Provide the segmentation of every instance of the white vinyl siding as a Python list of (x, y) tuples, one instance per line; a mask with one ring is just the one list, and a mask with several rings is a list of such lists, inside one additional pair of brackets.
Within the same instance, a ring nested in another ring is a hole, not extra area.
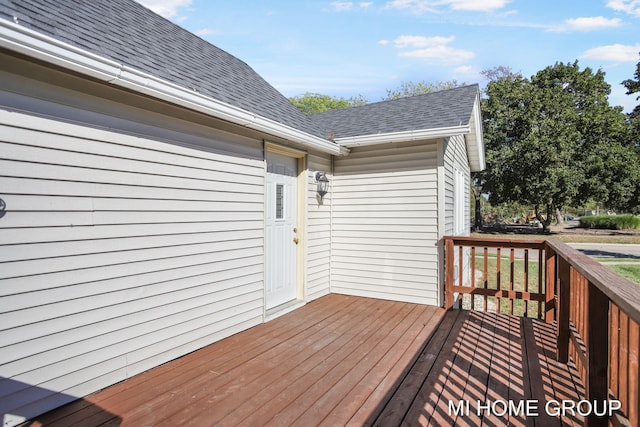
[[(208, 140), (210, 151), (206, 151), (0, 110), (0, 196), (6, 203), (6, 214), (0, 220), (0, 395), (0, 412), (27, 418), (127, 378), (257, 324), (263, 321), (264, 229), (264, 168), (262, 159), (213, 153), (218, 141)], [(261, 142), (230, 136), (224, 147), (236, 146), (245, 153), (253, 151), (261, 157)]]
[[(470, 173), (464, 136), (460, 135), (448, 138), (444, 144), (444, 172), (445, 176), (444, 185), (445, 217), (445, 235), (468, 235), (470, 232), (470, 204), (469, 200), (470, 194)], [(456, 229), (457, 222), (460, 226)], [(456, 191), (458, 187), (461, 191)]]
[[(444, 147), (445, 197), (445, 235), (461, 235), (466, 236), (470, 234), (470, 172), (464, 135), (449, 137), (445, 142)], [(463, 262), (463, 283), (467, 283), (470, 279), (470, 252), (467, 247), (463, 252), (463, 257), (461, 261), (458, 253), (454, 253), (454, 279), (458, 281), (459, 269), (459, 263)]]
[(335, 159), (335, 174), (332, 186), (332, 250), (331, 254), (332, 292), (436, 305), (438, 299), (437, 200), (437, 141), (425, 142), (393, 143), (352, 149), (350, 156)]
[[(330, 293), (330, 268), (331, 238), (331, 210), (333, 177), (331, 173), (332, 162), (330, 156), (310, 153), (307, 158), (308, 169), (307, 208), (307, 239), (306, 270), (307, 300), (310, 301)], [(320, 203), (317, 193), (317, 183), (314, 176), (317, 171), (326, 172), (330, 183), (329, 191)]]

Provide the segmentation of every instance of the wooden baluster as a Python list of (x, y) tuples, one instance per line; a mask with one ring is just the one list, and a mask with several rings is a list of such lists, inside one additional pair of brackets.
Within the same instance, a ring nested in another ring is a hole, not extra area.
[[(483, 271), (483, 288), (486, 289), (488, 288), (488, 247), (484, 247), (484, 257), (483, 262), (484, 260)], [(487, 295), (484, 295), (484, 311), (488, 313), (488, 299)]]
[[(458, 281), (457, 285), (460, 286), (464, 286), (464, 282), (463, 278), (464, 278), (463, 252), (463, 248), (462, 244), (459, 248), (458, 262), (459, 266), (458, 271)], [(459, 306), (461, 309), (462, 307), (462, 303), (465, 296), (463, 293), (459, 293), (457, 300), (460, 301)]]
[(620, 357), (619, 348), (620, 322), (620, 310), (616, 305), (612, 305), (610, 312), (610, 348), (609, 352), (610, 368), (609, 374), (610, 382), (609, 386), (613, 395), (615, 396), (619, 396), (619, 355)]
[[(523, 291), (528, 293), (529, 291), (528, 281), (529, 265), (529, 253), (528, 249), (524, 249), (524, 262), (523, 285)], [(528, 317), (529, 307), (529, 301), (525, 299), (524, 304), (524, 310), (523, 317)]]
[[(609, 346), (609, 330), (608, 326), (609, 314), (609, 301), (606, 295), (593, 284), (590, 281), (587, 286), (587, 322), (586, 326), (588, 339), (587, 348), (588, 353), (587, 384), (587, 399), (592, 402), (604, 402), (609, 398), (607, 377), (608, 367), (608, 352), (603, 350)], [(608, 424), (608, 417), (598, 417), (593, 413), (588, 417), (587, 424), (589, 427), (600, 426), (606, 427)]]
[[(547, 271), (544, 263), (543, 265), (543, 250), (542, 248), (538, 250), (538, 294), (542, 295), (543, 291), (543, 270)], [(538, 301), (537, 306), (538, 306), (537, 315), (537, 319), (543, 319), (542, 314), (542, 301)]]
[(546, 261), (545, 272), (546, 276), (545, 289), (545, 321), (548, 323), (553, 323), (556, 319), (557, 314), (556, 299), (557, 273), (556, 275), (556, 256), (554, 251), (550, 248), (546, 248)]
[(454, 247), (452, 239), (446, 239), (445, 242), (445, 308), (449, 309), (453, 307), (453, 301), (454, 261)]
[[(496, 288), (497, 290), (501, 290), (501, 249), (499, 246), (496, 251), (496, 255), (497, 259), (496, 264)], [(496, 313), (501, 313), (501, 298), (499, 297), (497, 298), (496, 299)]]
[(629, 375), (629, 402), (628, 415), (629, 419), (633, 425), (638, 425), (640, 418), (640, 392), (639, 388), (640, 384), (640, 369), (639, 365), (640, 339), (640, 326), (634, 321), (630, 319), (629, 328), (629, 365), (628, 369)]
[(568, 363), (569, 332), (570, 296), (570, 265), (563, 259), (557, 256), (559, 279), (558, 302), (557, 327), (557, 358), (560, 363)]
[[(510, 271), (509, 286), (509, 290), (511, 293), (514, 291), (515, 271), (515, 249), (511, 247), (510, 252)], [(514, 299), (512, 293), (509, 298), (509, 314), (512, 315), (514, 314)]]
[[(472, 245), (471, 250), (471, 284), (472, 288), (476, 287), (475, 267), (476, 247)], [(471, 310), (476, 310), (475, 297), (475, 296), (472, 292), (471, 297)]]

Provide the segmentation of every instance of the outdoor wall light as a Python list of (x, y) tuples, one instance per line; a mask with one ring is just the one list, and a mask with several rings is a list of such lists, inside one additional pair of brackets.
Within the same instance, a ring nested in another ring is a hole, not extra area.
[(321, 199), (328, 193), (328, 187), (329, 181), (327, 177), (325, 172), (317, 172), (316, 171), (315, 178), (317, 182), (317, 192)]

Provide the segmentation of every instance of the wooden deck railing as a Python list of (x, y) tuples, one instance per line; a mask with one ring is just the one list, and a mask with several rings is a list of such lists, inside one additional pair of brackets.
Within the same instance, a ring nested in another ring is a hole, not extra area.
[(640, 343), (640, 286), (615, 273), (589, 257), (561, 242), (540, 240), (478, 239), (466, 237), (445, 237), (444, 241), (445, 251), (445, 306), (479, 309), (539, 318), (549, 322), (556, 322), (558, 361), (566, 363), (572, 358), (586, 388), (586, 401), (602, 403), (608, 399), (619, 401), (622, 409), (609, 419), (593, 414), (586, 419), (589, 426), (623, 425), (640, 426), (640, 372), (639, 365)]

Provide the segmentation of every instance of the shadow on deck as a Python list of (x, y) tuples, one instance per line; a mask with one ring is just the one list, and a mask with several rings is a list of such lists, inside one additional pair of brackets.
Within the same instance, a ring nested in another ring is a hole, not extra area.
[(553, 326), (537, 320), (501, 314), (454, 310), (447, 312), (441, 324), (396, 390), (392, 394), (379, 414), (375, 414), (367, 423), (381, 426), (404, 425), (516, 426), (535, 425), (541, 426), (584, 425), (584, 418), (568, 410), (565, 417), (555, 417), (561, 406), (554, 401), (578, 402), (584, 398), (584, 390), (574, 366), (558, 363), (555, 359), (555, 338)]
[[(211, 345), (39, 417), (37, 425), (106, 425), (118, 420), (123, 426), (166, 425), (378, 425), (382, 426), (413, 425), (582, 425), (580, 417), (551, 418), (546, 416), (544, 406), (550, 400), (580, 400), (583, 390), (572, 367), (554, 362), (554, 335), (550, 325), (538, 321), (505, 315), (463, 311), (446, 311), (442, 308), (333, 294), (315, 301), (296, 311)], [(517, 404), (526, 400), (537, 400), (539, 416), (526, 418), (522, 415), (476, 416), (477, 401), (511, 401)], [(450, 414), (449, 399), (457, 405), (462, 401), (470, 401), (469, 414)]]

